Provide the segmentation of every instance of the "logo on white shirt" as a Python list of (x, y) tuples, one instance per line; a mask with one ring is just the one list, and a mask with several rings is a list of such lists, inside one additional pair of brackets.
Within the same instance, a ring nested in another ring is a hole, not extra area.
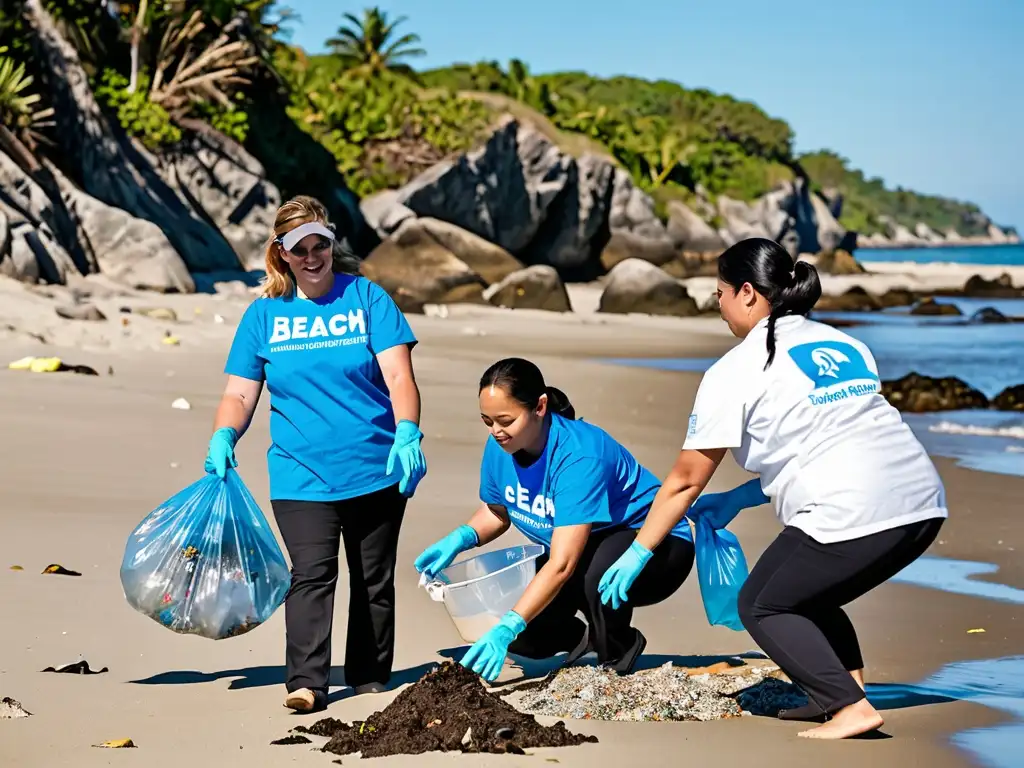
[(814, 383), (814, 389), (808, 396), (811, 404), (817, 406), (839, 401), (847, 398), (876, 393), (880, 387), (879, 377), (868, 365), (863, 354), (852, 345), (841, 341), (819, 342), (800, 344), (789, 349), (789, 355), (800, 371)]

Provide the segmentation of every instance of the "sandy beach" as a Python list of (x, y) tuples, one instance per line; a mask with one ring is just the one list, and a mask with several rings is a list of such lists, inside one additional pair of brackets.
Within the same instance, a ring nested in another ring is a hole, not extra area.
[[(247, 636), (219, 642), (175, 635), (129, 608), (121, 592), (118, 571), (127, 534), (152, 508), (200, 476), (231, 334), (248, 296), (111, 296), (96, 302), (108, 320), (78, 325), (54, 317), (52, 300), (6, 285), (0, 293), (0, 354), (4, 363), (24, 355), (60, 355), (67, 363), (92, 365), (100, 376), (0, 371), (0, 431), (6, 437), (0, 487), (0, 599), (5, 608), (0, 637), (0, 695), (18, 699), (33, 717), (0, 722), (0, 765), (20, 768), (118, 766), (328, 766), (334, 757), (304, 747), (268, 744), (314, 718), (290, 715), (283, 707), (284, 610)], [(414, 681), (461, 643), (449, 618), (418, 586), (412, 561), (422, 548), (465, 520), (477, 504), (479, 454), (486, 436), (477, 416), (476, 381), (489, 362), (512, 353), (532, 358), (551, 382), (569, 393), (579, 414), (611, 431), (660, 477), (667, 472), (683, 437), (699, 375), (609, 366), (587, 359), (605, 356), (717, 356), (735, 343), (717, 317), (681, 319), (568, 315), (454, 306), (443, 315), (409, 317), (421, 342), (413, 356), (424, 404), (423, 427), (429, 472), (409, 506), (400, 544), (395, 687)], [(999, 712), (966, 702), (924, 704), (907, 698), (886, 711), (885, 738), (821, 744), (796, 738), (802, 725), (755, 717), (705, 723), (627, 723), (568, 721), (569, 730), (597, 735), (599, 744), (541, 750), (527, 757), (440, 754), (381, 759), (380, 765), (533, 765), (550, 760), (564, 766), (748, 764), (815, 766), (977, 765), (948, 742), (953, 733), (1006, 721)], [(916, 683), (950, 662), (1019, 654), (1019, 622), (1011, 605), (899, 584), (886, 584), (851, 607), (868, 663), (869, 684)], [(1024, 589), (1019, 509), (1024, 479), (969, 471), (937, 458), (949, 496), (951, 518), (930, 554), (995, 563), (1001, 571), (988, 579)], [(635, 621), (649, 639), (643, 666), (756, 651), (747, 634), (708, 626), (694, 575), (665, 605), (637, 610)], [(347, 582), (343, 571), (336, 610), (334, 693), (327, 715), (351, 722), (384, 707), (396, 692), (355, 697), (342, 685)], [(268, 437), (265, 395), (252, 427), (238, 446), (239, 471), (271, 520), (265, 459)], [(752, 563), (780, 529), (768, 508), (739, 517), (734, 526)], [(80, 677), (39, 671), (81, 657), (109, 673)], [(173, 307), (178, 322), (118, 313), (121, 306)], [(747, 478), (728, 458), (710, 488), (723, 491)], [(90, 746), (128, 736), (139, 749), (111, 751)], [(80, 578), (40, 574), (52, 562), (83, 572)], [(190, 411), (170, 408), (180, 396), (190, 401)], [(181, 343), (162, 343), (168, 331)], [(519, 539), (512, 531), (497, 546)]]

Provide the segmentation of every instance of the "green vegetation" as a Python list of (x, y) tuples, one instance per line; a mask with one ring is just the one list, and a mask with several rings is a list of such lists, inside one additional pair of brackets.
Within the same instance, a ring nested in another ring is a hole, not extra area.
[[(581, 72), (533, 74), (523, 61), (512, 59), (506, 67), (493, 60), (415, 72), (407, 62), (423, 54), (417, 34), (399, 32), (406, 19), (372, 6), (358, 15), (339, 13), (339, 28), (326, 42), (332, 53), (313, 57), (282, 41), (283, 26), (294, 16), (271, 0), (126, 0), (105, 5), (92, 0), (42, 0), (61, 32), (77, 50), (98, 101), (113, 121), (153, 151), (174, 147), (202, 123), (242, 143), (261, 161), (284, 195), (332, 190), (337, 172), (360, 197), (403, 183), (441, 159), (480, 143), (503, 111), (532, 122), (570, 154), (601, 153), (626, 170), (653, 197), (662, 216), (673, 199), (692, 205), (696, 194), (753, 201), (779, 183), (806, 174), (817, 192), (843, 194), (842, 225), (866, 233), (884, 231), (889, 220), (912, 226), (922, 221), (940, 233), (954, 227), (963, 235), (983, 232), (988, 221), (975, 205), (885, 187), (880, 179), (869, 179), (828, 150), (795, 157), (792, 127), (752, 103), (663, 80), (650, 81), (632, 77), (596, 78)], [(34, 153), (49, 130), (45, 83), (47, 73), (30, 45), (31, 33), (21, 15), (24, 0), (8, 0), (0, 14), (0, 44), (10, 49), (0, 56), (0, 117)]]
[(919, 194), (901, 188), (887, 189), (880, 178), (866, 178), (861, 171), (849, 169), (847, 159), (827, 150), (800, 156), (799, 162), (818, 188), (824, 190), (837, 190), (843, 194), (843, 209), (840, 221), (848, 228), (867, 234), (878, 232), (888, 233), (883, 220), (887, 217), (908, 227), (912, 231), (917, 222), (923, 222), (940, 234), (952, 228), (962, 235), (986, 234), (987, 219), (976, 205), (940, 197)]

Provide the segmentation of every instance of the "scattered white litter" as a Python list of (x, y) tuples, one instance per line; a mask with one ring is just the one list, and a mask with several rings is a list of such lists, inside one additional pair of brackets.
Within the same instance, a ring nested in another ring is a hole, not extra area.
[(180, 410), (191, 410), (191, 405), (186, 399), (182, 398), (177, 398), (171, 405), (172, 408)]

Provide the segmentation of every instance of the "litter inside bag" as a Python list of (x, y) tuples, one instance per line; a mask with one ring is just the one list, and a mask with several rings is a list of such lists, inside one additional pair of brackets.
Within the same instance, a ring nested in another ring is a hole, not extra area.
[(173, 631), (217, 640), (245, 634), (266, 621), (284, 601), (292, 579), (283, 553), (263, 513), (235, 470), (229, 468), (224, 480), (211, 473), (176, 494), (144, 518), (128, 538), (120, 572), (123, 590), (129, 605)]
[(709, 623), (740, 631), (744, 629), (738, 614), (738, 595), (748, 575), (748, 568), (744, 554), (736, 536), (724, 528), (715, 528), (712, 516), (699, 515), (694, 523), (695, 560), (702, 600)]

